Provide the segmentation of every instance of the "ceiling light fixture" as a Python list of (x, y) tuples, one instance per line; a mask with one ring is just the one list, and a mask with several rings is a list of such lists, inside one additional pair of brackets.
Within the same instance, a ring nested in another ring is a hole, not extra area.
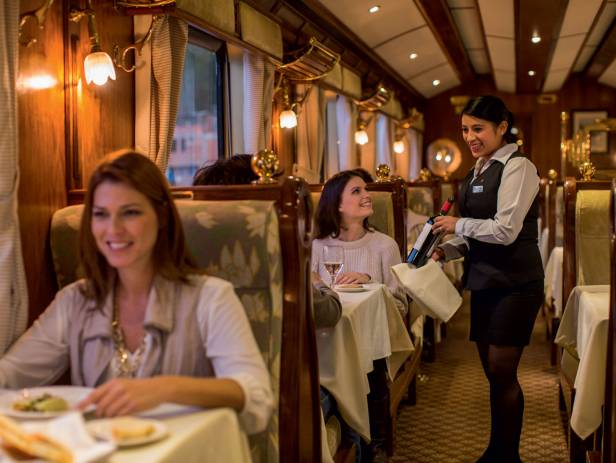
[(528, 75), (532, 77), (532, 76), (536, 76), (534, 75), (536, 74), (534, 70), (529, 70), (528, 73)]
[(369, 9), (369, 13), (373, 14), (374, 13), (378, 12), (380, 9), (380, 5), (374, 5)]
[(418, 54), (413, 52), (413, 54), (412, 52), (409, 56), (409, 58), (412, 60), (416, 59), (418, 56)]
[(531, 41), (534, 44), (541, 42), (541, 38), (536, 32), (532, 34)]
[(441, 83), (439, 79), (436, 79), (432, 81), (432, 85), (436, 87), (437, 86), (441, 84), (439, 83)]

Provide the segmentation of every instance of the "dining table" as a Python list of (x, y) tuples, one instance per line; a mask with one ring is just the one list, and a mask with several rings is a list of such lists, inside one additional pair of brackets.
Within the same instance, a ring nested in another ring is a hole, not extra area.
[(588, 285), (575, 287), (568, 299), (555, 340), (557, 344), (570, 352), (572, 357), (580, 359), (574, 381), (575, 395), (570, 421), (571, 428), (582, 439), (586, 438), (599, 428), (602, 421), (602, 409), (604, 402), (609, 310), (610, 297), (609, 292), (609, 285)]
[(563, 309), (563, 246), (557, 246), (552, 249), (545, 268), (544, 290), (546, 303), (550, 306), (552, 303), (554, 307), (554, 317), (561, 317)]
[(241, 428), (236, 411), (229, 408), (219, 408), (207, 410), (169, 404), (165, 404), (139, 416), (162, 421), (166, 426), (168, 433), (166, 437), (157, 442), (141, 446), (122, 448), (117, 449), (108, 459), (108, 463), (133, 463), (138, 462), (167, 463), (178, 462), (187, 463), (210, 462), (230, 462), (247, 463), (252, 461), (247, 436)]
[(333, 328), (325, 328), (317, 330), (317, 348), (318, 352), (320, 384), (334, 396), (341, 415), (345, 422), (358, 433), (366, 442), (370, 442), (370, 426), (368, 406), (368, 395), (370, 391), (368, 375), (374, 368), (373, 362), (385, 358), (387, 374), (392, 380), (408, 356), (414, 351), (414, 347), (394, 299), (387, 287), (382, 284), (367, 284), (355, 292), (337, 291), (342, 304), (342, 317)]

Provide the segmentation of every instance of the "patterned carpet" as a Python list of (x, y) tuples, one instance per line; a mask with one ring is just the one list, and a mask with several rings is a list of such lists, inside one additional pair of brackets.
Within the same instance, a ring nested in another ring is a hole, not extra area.
[[(436, 363), (423, 363), (422, 372), (428, 379), (418, 384), (417, 406), (404, 405), (400, 408), (395, 456), (388, 461), (398, 463), (459, 463), (474, 462), (483, 453), (489, 438), (489, 391), (474, 344), (468, 341), (468, 303), (463, 306), (448, 325), (446, 339), (438, 345)], [(530, 345), (524, 352), (518, 376), (525, 396), (525, 413), (521, 447), (521, 458), (526, 463), (563, 463), (567, 461), (567, 450), (563, 426), (563, 417), (559, 411), (556, 368), (549, 365), (549, 354), (543, 319), (539, 315)]]

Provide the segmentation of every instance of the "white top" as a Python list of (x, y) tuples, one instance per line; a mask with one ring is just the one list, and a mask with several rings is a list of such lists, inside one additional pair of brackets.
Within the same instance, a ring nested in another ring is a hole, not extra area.
[(329, 283), (331, 278), (323, 264), (323, 246), (340, 246), (343, 250), (343, 267), (342, 272), (357, 272), (369, 274), (372, 282), (384, 283), (395, 297), (399, 308), (405, 313), (407, 309), (406, 297), (391, 272), (391, 267), (402, 262), (397, 242), (387, 235), (377, 231), (368, 232), (360, 239), (353, 241), (343, 241), (336, 238), (314, 239), (312, 246), (312, 271), (319, 273), (324, 282)]
[[(174, 283), (157, 277), (150, 291), (144, 324), (148, 336), (155, 336), (158, 342), (147, 345), (137, 377), (172, 374), (199, 377), (212, 376), (236, 380), (244, 392), (245, 402), (239, 417), (247, 433), (261, 432), (266, 426), (273, 408), (273, 400), (269, 374), (257, 345), (243, 307), (230, 282), (212, 276), (190, 275), (190, 284)], [(85, 386), (94, 387), (110, 378), (109, 366), (115, 354), (111, 337), (112, 300), (110, 296), (102, 309), (88, 309), (91, 302), (82, 295), (80, 289), (83, 279), (62, 289), (48, 308), (0, 360), (0, 387), (15, 389), (53, 383), (71, 365), (74, 384), (75, 369), (82, 369)]]
[(457, 238), (447, 242), (443, 249), (448, 260), (452, 258), (460, 257), (460, 253), (452, 252), (452, 246), (469, 245), (464, 238), (472, 238), (482, 242), (506, 245), (512, 244), (518, 236), (522, 228), (524, 220), (539, 190), (539, 178), (536, 168), (532, 162), (524, 157), (517, 157), (508, 162), (509, 158), (519, 149), (516, 143), (510, 143), (500, 148), (482, 165), (482, 160), (478, 159), (475, 165), (473, 180), (493, 163), (498, 162), (502, 163), (504, 167), (498, 192), (497, 203), (497, 211), (493, 219), (460, 218), (456, 224), (455, 231)]

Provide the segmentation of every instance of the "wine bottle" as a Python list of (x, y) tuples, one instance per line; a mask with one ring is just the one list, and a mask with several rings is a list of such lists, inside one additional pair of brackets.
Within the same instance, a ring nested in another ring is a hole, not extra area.
[[(442, 233), (433, 233), (432, 228), (436, 216), (431, 216), (426, 222), (413, 247), (407, 259), (407, 263), (415, 265), (417, 267), (423, 266), (431, 256), (443, 235)], [(454, 197), (449, 197), (443, 204), (438, 215), (441, 216), (447, 215), (454, 202)]]

